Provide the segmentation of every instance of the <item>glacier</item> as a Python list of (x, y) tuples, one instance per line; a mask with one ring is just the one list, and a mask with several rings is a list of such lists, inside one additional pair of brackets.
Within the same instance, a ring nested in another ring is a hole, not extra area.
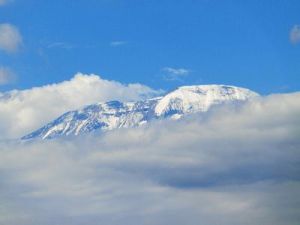
[(222, 85), (195, 85), (193, 86), (182, 86), (173, 91), (168, 93), (163, 96), (145, 100), (133, 102), (127, 102), (113, 101), (98, 103), (86, 106), (81, 109), (67, 112), (41, 128), (21, 138), (23, 140), (36, 139), (34, 138), (45, 139), (50, 139), (58, 137), (71, 136), (75, 136), (97, 130), (107, 131), (119, 128), (123, 128), (136, 127), (154, 120), (161, 119), (172, 119), (176, 120), (186, 115), (201, 112), (207, 112), (212, 106), (227, 103), (245, 101), (260, 95), (248, 89), (234, 86)]

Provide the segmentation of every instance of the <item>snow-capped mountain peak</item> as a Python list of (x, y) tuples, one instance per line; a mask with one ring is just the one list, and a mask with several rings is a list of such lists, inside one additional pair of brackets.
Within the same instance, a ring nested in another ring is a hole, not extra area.
[(160, 116), (165, 114), (169, 112), (177, 112), (181, 114), (199, 112), (205, 112), (213, 105), (230, 101), (234, 100), (238, 100), (242, 101), (252, 97), (257, 96), (257, 94), (247, 89), (232, 86), (220, 85), (199, 85), (197, 86), (183, 86), (168, 94), (161, 99), (158, 103), (155, 108), (156, 115)]
[(45, 139), (53, 138), (61, 136), (76, 135), (89, 132), (96, 130), (110, 130), (123, 127), (132, 127), (139, 126), (152, 120), (165, 118), (178, 119), (185, 115), (200, 112), (206, 112), (211, 106), (228, 102), (243, 101), (258, 96), (258, 94), (248, 89), (233, 86), (221, 85), (196, 85), (194, 86), (183, 86), (163, 96), (142, 101), (132, 102), (126, 102), (112, 101), (90, 105), (78, 110), (67, 112), (52, 122), (32, 133), (23, 137), (22, 139), (40, 138)]

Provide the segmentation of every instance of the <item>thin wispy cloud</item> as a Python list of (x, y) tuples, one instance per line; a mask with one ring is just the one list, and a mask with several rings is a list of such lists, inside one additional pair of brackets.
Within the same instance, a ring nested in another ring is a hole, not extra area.
[(117, 47), (125, 45), (129, 42), (126, 41), (112, 41), (111, 43), (110, 41), (110, 46), (113, 47)]
[(300, 25), (294, 25), (290, 32), (290, 39), (291, 43), (296, 44), (300, 43)]
[(16, 76), (14, 72), (10, 69), (7, 67), (0, 66), (0, 85), (3, 85), (11, 83), (15, 80)]
[(166, 67), (162, 69), (163, 75), (164, 75), (164, 79), (170, 81), (182, 81), (185, 77), (189, 75), (191, 71), (189, 69), (183, 68), (178, 68)]
[(4, 24), (0, 24), (0, 51), (1, 49), (9, 53), (12, 53), (18, 51), (22, 43), (22, 37), (18, 29), (18, 28), (11, 24), (5, 23)]
[(76, 48), (75, 47), (75, 46), (71, 44), (64, 42), (55, 42), (50, 44), (46, 47), (49, 48), (51, 49), (52, 48), (70, 49)]

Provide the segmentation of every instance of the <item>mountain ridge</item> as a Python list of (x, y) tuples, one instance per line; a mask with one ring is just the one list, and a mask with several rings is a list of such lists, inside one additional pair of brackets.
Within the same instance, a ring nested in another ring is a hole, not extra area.
[(67, 112), (51, 122), (37, 130), (29, 134), (22, 137), (21, 139), (25, 140), (38, 138), (43, 139), (49, 139), (63, 136), (78, 135), (96, 130), (101, 130), (106, 131), (119, 128), (136, 127), (156, 119), (179, 119), (184, 116), (189, 114), (208, 111), (211, 106), (230, 102), (243, 101), (259, 96), (258, 94), (248, 89), (229, 85), (220, 85), (212, 84), (210, 85), (202, 85), (182, 86), (162, 96), (149, 99), (132, 102), (111, 101), (107, 102), (101, 102), (83, 107), (77, 110)]

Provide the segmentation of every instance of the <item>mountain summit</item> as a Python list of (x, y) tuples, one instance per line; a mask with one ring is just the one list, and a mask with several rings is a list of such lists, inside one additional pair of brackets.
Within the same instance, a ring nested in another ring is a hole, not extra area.
[(122, 128), (139, 126), (152, 120), (165, 118), (178, 119), (185, 115), (200, 112), (206, 112), (211, 106), (231, 102), (244, 101), (259, 95), (248, 89), (233, 86), (221, 85), (196, 85), (194, 86), (183, 86), (163, 96), (146, 100), (134, 102), (126, 102), (112, 101), (90, 105), (78, 110), (68, 112), (41, 128), (23, 137), (23, 140), (36, 138), (47, 139), (63, 136), (77, 135), (97, 130), (112, 130), (118, 128)]

